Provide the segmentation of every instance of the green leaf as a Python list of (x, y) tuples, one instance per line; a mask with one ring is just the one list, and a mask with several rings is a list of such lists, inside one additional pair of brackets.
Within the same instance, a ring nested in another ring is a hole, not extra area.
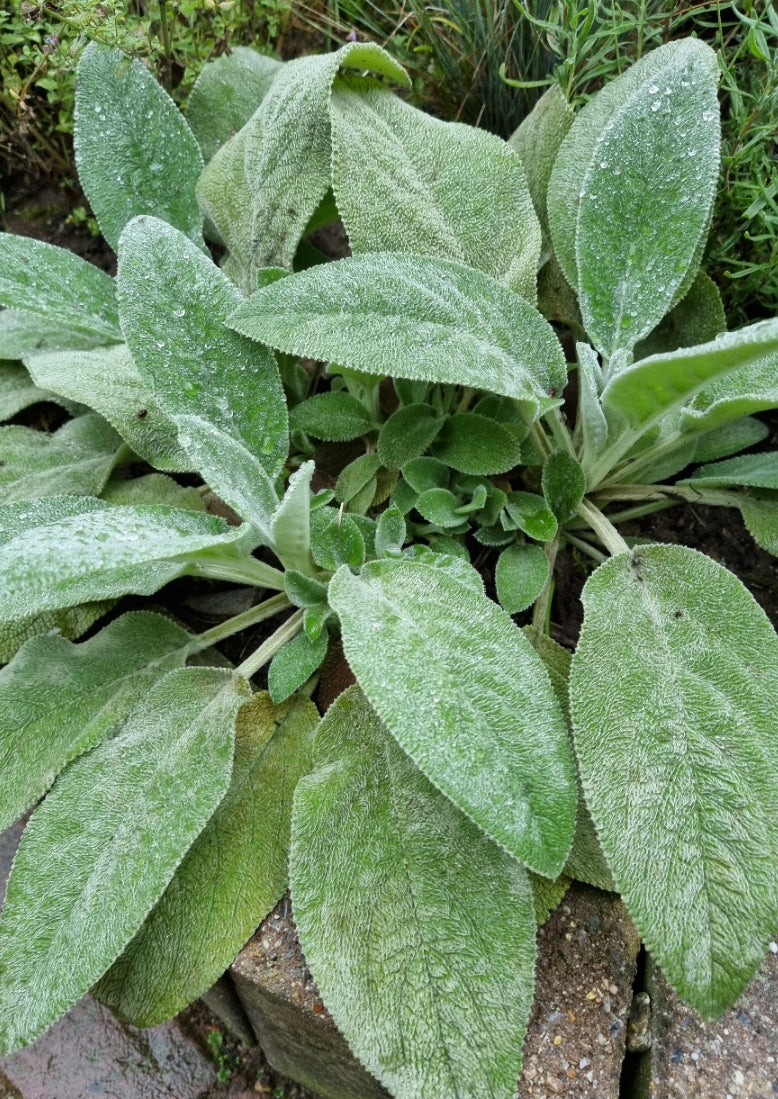
[(339, 363), (372, 374), (484, 388), (520, 400), (534, 417), (560, 404), (550, 393), (563, 389), (566, 377), (565, 357), (552, 327), (531, 305), (488, 276), (447, 261), (390, 253), (366, 254), (308, 270), (282, 280), (257, 292), (232, 315), (229, 324), (244, 334), (290, 353)]
[(131, 707), (161, 675), (184, 664), (191, 635), (161, 615), (144, 612), (132, 612), (113, 621), (91, 639), (76, 645), (52, 633), (27, 641), (0, 674), (0, 832), (6, 829), (45, 793), (68, 761), (114, 735), (121, 727)]
[(375, 426), (364, 405), (349, 393), (331, 391), (314, 395), (293, 408), (290, 414), (290, 430), (301, 430), (315, 438), (331, 442), (342, 442), (357, 438), (374, 430)]
[(203, 159), (207, 163), (220, 147), (247, 123), (267, 93), (273, 81), (283, 68), (280, 61), (243, 46), (232, 46), (231, 53), (218, 57), (204, 66), (189, 95), (186, 107), (186, 119), (199, 144)]
[(335, 571), (342, 565), (358, 568), (364, 562), (366, 553), (365, 540), (353, 516), (339, 513), (335, 508), (325, 507), (311, 511), (311, 553), (316, 564), (329, 571)]
[(765, 615), (738, 579), (709, 558), (684, 546), (645, 546), (610, 559), (591, 576), (583, 591), (584, 623), (571, 674), (570, 689), (575, 740), (586, 799), (616, 883), (643, 938), (678, 992), (705, 1017), (715, 1017), (734, 1001), (753, 976), (778, 923), (775, 865), (778, 860), (778, 797), (773, 760), (776, 726), (774, 698), (778, 682), (778, 639)]
[(202, 218), (193, 189), (204, 164), (195, 138), (171, 98), (145, 66), (116, 49), (109, 49), (92, 42), (85, 48), (78, 66), (74, 138), (79, 180), (107, 242), (115, 251), (124, 226), (136, 215), (148, 214), (165, 219), (202, 247)]
[(24, 643), (43, 634), (55, 634), (71, 639), (80, 637), (98, 620), (110, 610), (114, 604), (115, 600), (105, 600), (86, 603), (72, 607), (28, 615), (21, 615), (8, 622), (0, 622), (0, 664), (10, 661)]
[(467, 474), (488, 475), (503, 473), (512, 468), (520, 459), (521, 445), (514, 434), (504, 425), (492, 419), (473, 412), (453, 414), (446, 419), (437, 435), (432, 448), (433, 455), (453, 469)]
[(718, 176), (719, 146), (718, 70), (715, 52), (697, 38), (686, 38), (658, 48), (600, 91), (580, 113), (561, 146), (547, 192), (554, 248), (568, 282), (577, 290), (585, 327), (596, 347), (609, 358), (619, 347), (629, 349), (652, 330), (672, 304), (688, 273), (698, 261), (698, 249), (707, 230)]
[(337, 479), (335, 486), (335, 497), (340, 503), (349, 504), (369, 485), (373, 485), (368, 506), (371, 502), (376, 485), (376, 475), (381, 467), (380, 457), (376, 453), (370, 452), (359, 456), (343, 468)]
[(430, 523), (436, 526), (455, 531), (468, 529), (469, 524), (465, 516), (460, 509), (460, 500), (447, 488), (434, 487), (421, 492), (415, 504), (416, 510)]
[(291, 474), (285, 495), (272, 516), (271, 541), (277, 555), (285, 567), (309, 575), (314, 571), (311, 550), (311, 482), (315, 469), (314, 463), (310, 461)]
[[(709, 343), (643, 359), (624, 370), (609, 382), (602, 395), (603, 406), (621, 413), (632, 427), (644, 430), (674, 408), (689, 401), (713, 382), (731, 372), (762, 360), (769, 355), (773, 363), (778, 349), (778, 320), (765, 320), (736, 331), (724, 333)], [(725, 417), (695, 416), (694, 427), (698, 430), (717, 426)], [(736, 416), (752, 410), (750, 406), (737, 410)], [(730, 413), (726, 418), (734, 418)]]
[(0, 489), (5, 503), (68, 493), (72, 495), (98, 495), (107, 481), (116, 458), (121, 439), (109, 424), (94, 412), (67, 422), (52, 434), (16, 425), (0, 428)]
[(655, 354), (692, 346), (713, 340), (727, 329), (726, 320), (719, 290), (711, 278), (703, 271), (699, 271), (686, 294), (651, 333), (635, 347), (635, 357), (639, 359)]
[(152, 396), (150, 388), (142, 381), (128, 348), (123, 343), (97, 350), (72, 350), (38, 353), (26, 357), (25, 362), (36, 383), (66, 398), (89, 406), (105, 417), (139, 456), (158, 469), (176, 472), (190, 471), (193, 464), (178, 443), (176, 425), (162, 410)]
[(354, 687), (340, 696), (323, 720), (316, 739), (316, 770), (299, 784), (294, 801), (290, 871), (297, 927), (306, 959), (330, 1012), (358, 1058), (398, 1099), (442, 1099), (465, 1094), (512, 1099), (520, 1070), (522, 1041), (532, 1000), (535, 953), (534, 902), (526, 871), (485, 836), (425, 779), (409, 758), (400, 751), (360, 693)]
[(97, 985), (97, 996), (115, 1012), (138, 1026), (151, 1027), (173, 1016), (211, 987), (287, 888), (287, 860), (293, 792), (298, 779), (311, 770), (313, 735), (319, 722), (318, 712), (310, 700), (297, 698), (275, 708), (265, 693), (256, 695), (238, 711), (232, 780), (223, 800), (186, 855), (168, 887), (133, 940)]
[(381, 427), (377, 443), (377, 451), (383, 465), (389, 470), (398, 470), (408, 462), (424, 453), (437, 435), (444, 421), (440, 414), (429, 404), (413, 403), (399, 408), (391, 414)]
[(246, 125), (212, 157), (197, 186), (198, 198), (238, 265), (242, 289), (248, 292), (256, 288), (256, 272), (262, 268), (276, 266), (291, 270), (297, 247), (331, 183), (329, 100), (332, 82), (342, 65), (380, 72), (407, 84), (405, 72), (377, 45), (350, 43), (334, 53), (300, 58), (283, 65), (258, 108)]
[(402, 470), (403, 477), (416, 492), (421, 493), (433, 488), (447, 488), (450, 478), (450, 472), (447, 466), (436, 458), (428, 457), (419, 457), (404, 464)]
[(761, 355), (748, 355), (741, 365), (736, 365), (730, 372), (719, 375), (699, 393), (689, 406), (683, 410), (682, 423), (686, 429), (695, 431), (711, 429), (728, 423), (744, 415), (778, 407), (778, 355), (774, 348)]
[(430, 780), (495, 840), (537, 873), (554, 878), (560, 872), (572, 841), (575, 806), (574, 765), (562, 716), (541, 660), (504, 611), (442, 570), (409, 560), (368, 563), (358, 577), (341, 568), (330, 583), (329, 601), (340, 617), (345, 653), (360, 685), (388, 728)]
[(575, 115), (559, 85), (554, 83), (543, 95), (508, 140), (509, 145), (519, 154), (525, 169), (530, 195), (544, 231), (548, 233), (547, 192), (551, 174), (561, 143), (573, 123)]
[(733, 494), (732, 504), (740, 510), (744, 522), (750, 534), (761, 547), (774, 555), (778, 557), (778, 500), (768, 495)]
[[(281, 471), (288, 455), (287, 412), (281, 382), (273, 354), (227, 328), (223, 322), (243, 299), (218, 268), (176, 229), (155, 218), (138, 218), (128, 225), (121, 237), (117, 282), (122, 327), (137, 368), (165, 412), (175, 420), (183, 416), (196, 416), (220, 432), (232, 436), (257, 459), (272, 481)], [(203, 475), (226, 498), (218, 486), (216, 473), (219, 469), (218, 445)]]
[(282, 647), (273, 657), (268, 670), (268, 689), (273, 703), (279, 704), (285, 701), (314, 674), (326, 656), (328, 645), (328, 631), (324, 628), (313, 641), (304, 630), (299, 633)]
[(40, 402), (52, 399), (54, 395), (44, 389), (35, 386), (28, 372), (21, 363), (11, 361), (7, 362), (0, 360), (0, 420), (8, 420), (24, 409)]
[(102, 492), (100, 497), (111, 505), (135, 506), (149, 504), (162, 505), (202, 512), (206, 510), (203, 497), (196, 487), (182, 487), (170, 477), (161, 473), (150, 473), (137, 478), (111, 477)]
[(542, 473), (542, 487), (544, 496), (551, 510), (560, 523), (566, 522), (576, 515), (586, 489), (586, 478), (580, 465), (570, 452), (561, 450), (551, 453), (544, 463)]
[(544, 498), (535, 494), (522, 491), (513, 491), (508, 494), (505, 511), (511, 522), (504, 525), (519, 529), (537, 541), (546, 542), (553, 540), (558, 530), (557, 520)]
[(43, 336), (53, 325), (61, 325), (74, 334), (106, 344), (122, 342), (113, 280), (101, 270), (70, 251), (30, 238), (0, 232), (0, 305), (13, 307), (44, 319)]
[(407, 535), (407, 528), (404, 518), (399, 510), (395, 506), (390, 506), (383, 511), (378, 518), (375, 539), (376, 556), (380, 558), (384, 556), (395, 556), (401, 552)]
[(164, 890), (184, 856), (226, 793), (231, 777), (235, 713), (250, 693), (246, 683), (227, 671), (208, 668), (187, 668), (170, 672), (141, 699), (118, 736), (72, 762), (27, 826), (14, 862), (0, 926), (0, 967), (4, 976), (0, 992), (0, 1046), (6, 1054), (35, 1039), (90, 988), (126, 946)]
[(332, 130), (332, 188), (353, 252), (408, 252), (448, 259), (486, 273), (534, 304), (536, 297), (536, 278), (540, 248), (540, 226), (532, 204), (521, 159), (500, 138), (479, 129), (436, 119), (399, 99), (387, 88), (366, 86), (366, 82), (353, 78), (336, 80), (330, 106)]
[(106, 336), (99, 332), (75, 331), (66, 327), (58, 319), (50, 320), (40, 313), (26, 311), (18, 308), (0, 311), (0, 359), (16, 360), (30, 353), (73, 348), (79, 349), (94, 347), (105, 343)]
[(540, 545), (532, 544), (515, 544), (506, 548), (499, 556), (495, 572), (496, 590), (500, 604), (507, 613), (511, 615), (521, 612), (531, 606), (541, 594), (548, 580), (549, 574), (549, 560)]
[[(575, 832), (572, 847), (564, 867), (564, 875), (587, 883), (605, 891), (614, 891), (615, 887), (611, 873), (606, 862), (581, 788), (580, 777), (577, 772), (578, 795)], [(569, 694), (569, 682), (572, 653), (544, 634), (539, 634), (531, 627), (525, 627), (524, 632), (543, 661), (565, 718), (572, 741)]]
[(744, 450), (761, 442), (770, 435), (769, 427), (760, 420), (750, 416), (744, 416), (695, 437), (694, 459), (698, 461), (713, 461)]
[(740, 485), (759, 488), (778, 489), (778, 452), (771, 452), (743, 455), (702, 466), (681, 482), (697, 487)]
[(161, 506), (113, 507), (91, 497), (53, 497), (0, 508), (0, 584), (5, 594), (0, 609), (0, 621), (12, 621), (86, 602), (116, 598), (126, 593), (151, 594), (173, 579), (195, 569), (197, 561), (215, 551), (234, 561), (237, 554), (248, 552), (246, 528), (233, 528), (214, 516)]

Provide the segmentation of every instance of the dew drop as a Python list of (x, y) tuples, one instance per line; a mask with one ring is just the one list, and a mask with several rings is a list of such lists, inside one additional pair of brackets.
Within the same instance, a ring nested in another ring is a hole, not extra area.
[(655, 101), (651, 103), (651, 110), (652, 112), (656, 112), (660, 110), (661, 105), (659, 101)]
[(161, 350), (165, 347), (165, 342), (163, 341), (158, 340), (156, 343), (157, 348)]
[(713, 110), (707, 110), (703, 112), (702, 117), (703, 121), (708, 122), (714, 121), (716, 117), (716, 112)]
[(179, 308), (174, 311), (175, 316), (180, 318), (186, 316), (186, 310), (183, 308)]
[(648, 87), (648, 90), (649, 94), (654, 94), (658, 93), (659, 89), (658, 85), (653, 84)]

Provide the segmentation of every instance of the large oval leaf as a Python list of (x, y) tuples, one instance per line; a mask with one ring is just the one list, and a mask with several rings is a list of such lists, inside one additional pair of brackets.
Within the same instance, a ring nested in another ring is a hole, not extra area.
[(227, 791), (232, 768), (235, 713), (250, 693), (247, 683), (225, 669), (187, 668), (169, 673), (137, 704), (120, 735), (74, 761), (30, 820), (13, 865), (0, 926), (0, 1048), (7, 1053), (35, 1039), (95, 983), (131, 939)]
[(363, 690), (393, 735), (431, 781), (495, 840), (536, 872), (552, 878), (560, 873), (572, 841), (576, 804), (574, 765), (564, 720), (543, 663), (504, 610), (442, 570), (409, 560), (372, 562), (357, 577), (343, 566), (330, 583), (329, 600), (341, 619), (345, 653)]
[(56, 633), (30, 639), (0, 673), (0, 833), (45, 793), (63, 767), (76, 756), (117, 732), (137, 698), (165, 673), (185, 663), (190, 634), (159, 614), (132, 612), (113, 621), (93, 637), (77, 646)]
[(581, 112), (563, 142), (549, 184), (548, 205), (553, 243), (566, 278), (577, 291), (585, 326), (595, 346), (609, 358), (619, 347), (629, 349), (652, 330), (673, 303), (692, 266), (699, 263), (699, 245), (707, 229), (718, 176), (719, 154), (719, 113), (716, 93), (718, 70), (715, 53), (699, 39), (688, 38), (660, 47), (602, 90)]
[(373, 374), (482, 388), (523, 401), (533, 415), (539, 415), (560, 404), (556, 396), (565, 386), (566, 366), (561, 346), (551, 326), (531, 305), (499, 283), (475, 270), (448, 261), (395, 253), (375, 253), (316, 267), (279, 281), (257, 292), (232, 315), (228, 324), (244, 334), (290, 353), (334, 362)]
[(526, 871), (495, 845), (433, 787), (394, 742), (358, 690), (350, 689), (331, 706), (316, 738), (316, 770), (301, 782), (295, 796), (290, 874), (295, 917), (305, 955), (327, 1005), (358, 1057), (399, 1099), (448, 1099), (455, 1095), (513, 1099), (520, 1069), (522, 1040), (532, 1000), (535, 926), (533, 896)]
[(32, 315), (43, 318), (42, 339), (49, 335), (53, 325), (61, 325), (64, 331), (77, 337), (76, 346), (83, 346), (82, 340), (103, 344), (118, 343), (122, 340), (117, 311), (114, 281), (104, 272), (74, 253), (44, 242), (0, 232), (0, 305), (18, 308), (26, 319)]
[(739, 580), (709, 558), (686, 547), (651, 545), (611, 558), (592, 575), (583, 592), (585, 618), (570, 683), (575, 742), (586, 799), (615, 880), (646, 943), (678, 991), (706, 1017), (716, 1016), (735, 1000), (754, 973), (778, 924), (778, 784), (775, 773), (776, 707), (778, 692), (778, 639), (766, 617)]
[(139, 1026), (154, 1026), (182, 1010), (216, 981), (287, 888), (287, 864), (292, 798), (297, 780), (310, 770), (313, 736), (320, 714), (309, 700), (301, 697), (274, 708), (266, 694), (258, 694), (237, 713), (235, 755), (231, 784), (221, 804), (187, 853), (169, 885), (138, 933), (97, 986), (97, 996), (117, 1013)]
[(158, 505), (112, 507), (90, 497), (53, 497), (0, 508), (0, 582), (4, 593), (0, 609), (0, 621), (8, 621), (85, 602), (113, 598), (131, 592), (148, 595), (187, 571), (188, 563), (202, 553), (219, 548), (233, 561), (237, 547), (248, 538), (247, 528), (232, 528), (217, 517)]
[(494, 277), (534, 304), (541, 240), (540, 225), (530, 197), (521, 158), (497, 136), (469, 126), (437, 120), (398, 98), (389, 89), (365, 87), (363, 80), (335, 81), (331, 100), (333, 193), (354, 253), (386, 251), (420, 253), (466, 264)]
[(145, 66), (116, 49), (110, 49), (92, 42), (85, 49), (78, 66), (74, 140), (79, 179), (106, 240), (115, 251), (122, 228), (136, 215), (151, 214), (165, 219), (201, 245), (203, 219), (193, 190), (204, 163), (196, 140), (171, 98)]
[(89, 413), (68, 421), (51, 434), (19, 425), (12, 425), (0, 428), (0, 490), (5, 503), (68, 493), (74, 495), (98, 495), (104, 487), (119, 456), (122, 440), (110, 425), (97, 413)]

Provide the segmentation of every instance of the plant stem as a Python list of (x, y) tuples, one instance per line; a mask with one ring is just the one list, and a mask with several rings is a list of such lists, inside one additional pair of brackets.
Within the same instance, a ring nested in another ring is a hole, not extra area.
[(573, 442), (570, 434), (563, 420), (558, 408), (557, 408), (546, 414), (543, 418), (551, 431), (554, 441), (560, 449), (565, 450), (575, 457)]
[(187, 571), (189, 575), (210, 579), (225, 580), (231, 582), (248, 584), (257, 587), (280, 591), (284, 591), (284, 577), (281, 571), (252, 557), (240, 561), (214, 560), (197, 560), (191, 563)]
[(304, 609), (299, 609), (276, 630), (255, 652), (236, 668), (236, 672), (248, 679), (254, 675), (290, 640), (298, 633), (302, 625), (304, 617)]
[(529, 425), (529, 439), (541, 459), (545, 460), (551, 452), (551, 445), (548, 438), (539, 423), (536, 421)]
[(585, 540), (574, 535), (569, 530), (565, 530), (565, 537), (567, 541), (578, 549), (585, 553), (599, 563), (602, 563), (607, 560), (607, 555), (602, 553)]
[(629, 552), (629, 547), (610, 521), (595, 505), (585, 499), (579, 507), (578, 513), (588, 524), (611, 555), (616, 555)]
[(259, 623), (293, 606), (285, 594), (281, 593), (266, 600), (200, 634), (190, 644), (189, 649), (190, 655), (199, 652), (243, 630)]
[(547, 632), (549, 613), (554, 581), (554, 567), (559, 548), (559, 535), (550, 543), (546, 543), (543, 547), (549, 562), (549, 572), (548, 579), (540, 595), (533, 606), (532, 628), (535, 635), (539, 636)]

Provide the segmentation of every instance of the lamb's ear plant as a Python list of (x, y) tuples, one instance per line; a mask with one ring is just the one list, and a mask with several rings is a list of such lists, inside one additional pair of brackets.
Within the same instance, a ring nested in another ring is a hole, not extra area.
[[(6, 1052), (33, 1040), (89, 988), (124, 1017), (145, 1026), (170, 1016), (208, 988), (289, 884), (303, 949), (329, 1009), (359, 1058), (396, 1097), (513, 1096), (532, 996), (536, 929), (573, 877), (621, 894), (646, 944), (679, 992), (707, 1018), (720, 1014), (749, 983), (778, 924), (778, 789), (771, 760), (778, 678), (778, 639), (764, 613), (734, 574), (694, 549), (624, 538), (618, 523), (685, 500), (739, 509), (760, 546), (778, 548), (778, 456), (745, 452), (768, 434), (754, 413), (778, 407), (778, 320), (726, 333), (716, 289), (699, 267), (716, 186), (719, 142), (715, 55), (692, 38), (656, 50), (599, 93), (576, 117), (552, 91), (511, 142), (427, 117), (394, 95), (405, 74), (379, 47), (350, 44), (334, 54), (291, 62), (248, 86), (226, 58), (199, 86), (193, 131), (146, 72), (117, 52), (90, 46), (81, 61), (76, 146), (88, 199), (119, 254), (116, 280), (49, 245), (0, 237), (0, 397), (5, 418), (48, 397), (74, 417), (50, 437), (16, 425), (0, 429), (2, 459), (0, 651), (0, 814), (7, 825), (31, 808), (0, 920), (0, 1043)], [(158, 608), (124, 610), (123, 596), (150, 596), (182, 577), (238, 584), (261, 592), (258, 602), (198, 635)], [(580, 641), (572, 654), (548, 637), (555, 560), (567, 546), (591, 561)], [(357, 683), (320, 717), (310, 697), (327, 650), (339, 637)], [(235, 669), (212, 646), (277, 615), (283, 620)], [(355, 254), (330, 264), (307, 238), (332, 216), (341, 215)], [(208, 95), (214, 119), (247, 120), (235, 134), (201, 126)], [(492, 562), (498, 603), (488, 597), (471, 552)], [(237, 514), (232, 524), (204, 510), (214, 491)], [(578, 345), (571, 365), (544, 308)], [(576, 407), (562, 401), (570, 373), (577, 379)], [(267, 692), (249, 684), (267, 666)], [(217, 266), (202, 233), (220, 244)], [(195, 131), (209, 160), (202, 172)]]

